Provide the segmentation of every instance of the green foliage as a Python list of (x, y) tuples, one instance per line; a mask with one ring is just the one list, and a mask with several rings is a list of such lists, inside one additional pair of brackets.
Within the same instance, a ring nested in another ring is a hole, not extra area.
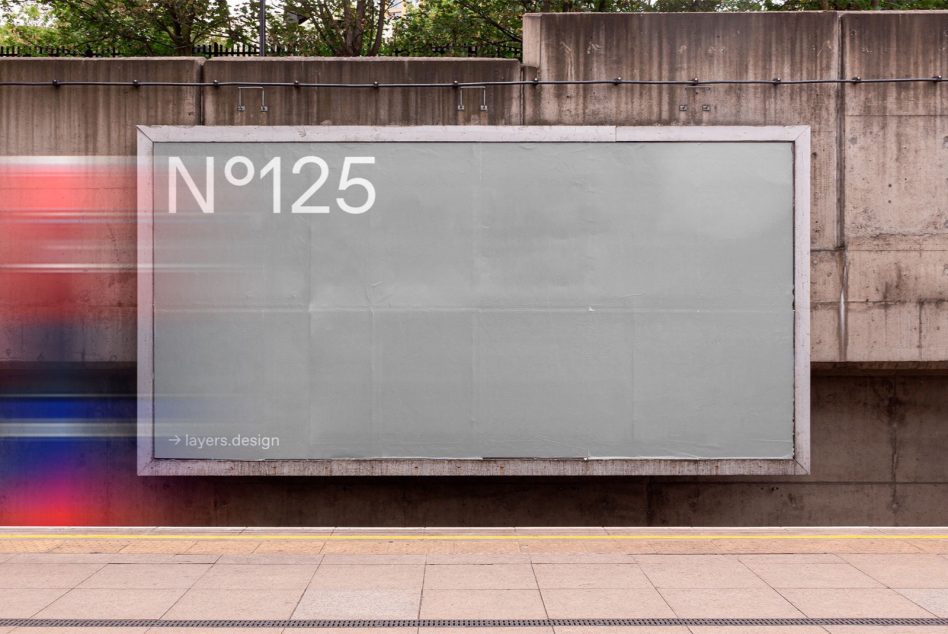
[[(268, 47), (273, 50), (289, 50), (303, 55), (358, 56), (378, 56), (383, 43), (391, 0), (267, 0), (268, 16), (267, 23)], [(256, 33), (259, 1), (252, 1), (239, 9), (239, 20), (245, 32)]]
[(488, 48), (492, 45), (520, 43), (521, 39), (521, 21), (524, 13), (554, 12), (675, 12), (703, 11), (707, 12), (740, 11), (894, 9), (948, 9), (948, 0), (420, 0), (394, 25), (393, 36), (387, 44), (388, 51), (412, 55), (424, 55), (436, 47), (457, 47), (472, 45)]
[(75, 43), (69, 37), (69, 33), (59, 28), (54, 19), (43, 7), (34, 2), (13, 2), (9, 0), (1, 0), (0, 5), (0, 16), (4, 16), (0, 26), (0, 46), (37, 46), (52, 47), (71, 46)]
[(408, 7), (402, 17), (393, 25), (392, 36), (387, 43), (389, 49), (408, 55), (429, 54), (433, 47), (444, 46), (453, 47), (470, 45), (484, 47), (521, 42), (520, 21), (531, 1), (522, 2), (511, 0), (425, 0), (422, 4)]
[(505, 44), (517, 44), (521, 42), (522, 16), (526, 13), (557, 12), (632, 12), (655, 11), (713, 11), (721, 9), (726, 0), (454, 0), (419, 0), (418, 4), (410, 6), (405, 15), (394, 25), (392, 39), (387, 43), (390, 50), (412, 54), (423, 54), (435, 47), (455, 47), (469, 45), (487, 47)]
[[(948, 0), (267, 0), (268, 45), (271, 51), (289, 51), (305, 55), (361, 56), (382, 54), (429, 55), (436, 50), (459, 51), (473, 46), (489, 54), (519, 45), (522, 37), (522, 18), (525, 13), (556, 12), (637, 12), (850, 10), (889, 9), (948, 9)], [(114, 50), (121, 55), (191, 55), (196, 44), (256, 44), (259, 0), (102, 0), (0, 0), (0, 46), (32, 46)], [(407, 9), (399, 19), (391, 19), (392, 5), (405, 1)]]
[(39, 46), (62, 46), (77, 49), (114, 49), (123, 55), (192, 55), (195, 44), (221, 40), (230, 41), (244, 38), (243, 33), (235, 29), (227, 0), (36, 0), (30, 3), (19, 0), (0, 0), (0, 5), (6, 15), (5, 25), (12, 44)]
[(927, 10), (948, 9), (948, 0), (785, 0), (781, 1), (769, 0), (763, 0), (762, 8), (766, 10), (789, 11), (818, 10), (846, 10), (851, 11), (874, 10)]

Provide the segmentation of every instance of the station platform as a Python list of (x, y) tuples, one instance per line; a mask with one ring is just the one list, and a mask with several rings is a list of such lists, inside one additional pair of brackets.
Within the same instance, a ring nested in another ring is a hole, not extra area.
[(200, 632), (377, 634), (557, 634), (886, 633), (948, 633), (948, 528), (596, 528), (298, 528), (82, 528), (0, 528), (0, 632), (196, 633)]

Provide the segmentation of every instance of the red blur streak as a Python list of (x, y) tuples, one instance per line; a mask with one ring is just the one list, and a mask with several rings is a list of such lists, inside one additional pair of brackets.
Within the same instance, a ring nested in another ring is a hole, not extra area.
[(52, 158), (47, 165), (32, 159), (19, 165), (14, 161), (0, 165), (0, 311), (7, 326), (37, 321), (60, 322), (73, 320), (93, 307), (135, 306), (136, 172), (133, 158), (123, 165), (119, 160), (91, 158), (86, 162), (65, 163)]
[(54, 482), (47, 482), (43, 487), (33, 487), (31, 498), (20, 501), (17, 517), (20, 523), (28, 525), (55, 526), (85, 525), (90, 523), (90, 509), (87, 501), (80, 495), (81, 491), (71, 480), (73, 476), (65, 476)]

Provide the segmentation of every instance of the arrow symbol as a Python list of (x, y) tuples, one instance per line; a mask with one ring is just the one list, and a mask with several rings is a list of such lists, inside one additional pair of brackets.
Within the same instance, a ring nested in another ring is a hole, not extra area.
[(173, 443), (173, 444), (177, 446), (181, 441), (181, 440), (180, 436), (176, 435), (173, 437), (169, 438), (169, 441)]

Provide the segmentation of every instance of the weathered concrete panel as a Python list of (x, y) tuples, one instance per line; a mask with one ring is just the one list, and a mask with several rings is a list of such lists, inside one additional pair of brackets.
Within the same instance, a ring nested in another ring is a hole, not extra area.
[(916, 303), (882, 302), (847, 303), (847, 344), (846, 357), (849, 361), (870, 362), (883, 360), (888, 361), (919, 361), (925, 359), (921, 347), (920, 306)]
[(921, 348), (923, 352), (923, 360), (934, 361), (942, 361), (948, 358), (948, 313), (948, 300), (923, 300), (920, 302), (921, 312), (920, 316), (921, 322)]
[[(525, 47), (525, 64), (538, 66), (541, 80), (591, 79), (707, 79), (836, 78), (838, 70), (838, 15), (831, 13), (803, 13), (683, 14), (548, 14), (527, 17), (527, 34), (540, 40)], [(523, 89), (527, 123), (546, 124), (705, 125), (810, 125), (812, 129), (812, 193), (811, 213), (813, 247), (831, 248), (837, 245), (837, 97), (839, 88), (833, 85), (793, 86), (724, 86), (704, 87), (618, 86), (610, 85), (531, 86)]]
[[(844, 63), (843, 77), (868, 79), (887, 77), (932, 77), (939, 74), (948, 79), (948, 11), (896, 12), (872, 12), (847, 12), (841, 14), (842, 55)], [(845, 111), (846, 116), (891, 114), (895, 116), (912, 115), (932, 116), (948, 114), (948, 92), (944, 91), (945, 86), (932, 83), (899, 83), (876, 85), (864, 84), (846, 92)]]
[[(921, 248), (944, 249), (948, 235), (948, 151), (948, 115), (847, 115), (845, 126), (845, 182), (846, 186), (845, 233), (847, 244), (872, 248), (882, 239), (898, 240), (903, 244), (910, 239)], [(926, 101), (931, 110), (935, 111), (935, 94), (948, 94), (948, 81), (944, 87), (930, 88), (931, 93)], [(863, 86), (849, 88), (849, 99), (862, 92)]]
[[(204, 91), (206, 125), (515, 125), (521, 123), (520, 88), (512, 86), (486, 88), (486, 112), (480, 109), (483, 90), (465, 89), (441, 88), (321, 89), (303, 88), (266, 88), (265, 95), (268, 111), (261, 112), (260, 90), (242, 90), (245, 112), (237, 112), (238, 92), (234, 87), (209, 88)], [(520, 64), (515, 60), (424, 58), (329, 59), (325, 58), (279, 58), (251, 59), (223, 58), (207, 61), (204, 68), (204, 81), (359, 83), (439, 83), (520, 80)], [(463, 99), (464, 111), (458, 109), (459, 97)]]
[(840, 355), (839, 335), (840, 331), (840, 312), (838, 303), (827, 302), (818, 304), (811, 304), (811, 363), (838, 361)]
[(920, 301), (934, 301), (948, 299), (948, 252), (939, 250), (884, 250), (872, 251), (850, 250), (848, 254), (848, 302), (883, 302), (914, 303)]
[(814, 418), (811, 429), (813, 470), (806, 480), (817, 482), (848, 482), (879, 483), (893, 481), (891, 420), (895, 416), (885, 390), (889, 385), (874, 378), (860, 377), (822, 377), (817, 379), (819, 388), (813, 391), (811, 403)]
[(842, 281), (844, 265), (844, 253), (840, 251), (812, 251), (811, 256), (811, 274), (810, 279), (811, 303), (839, 302), (842, 291)]
[(840, 319), (845, 267), (845, 252), (841, 250), (811, 251), (811, 362), (837, 361), (840, 356)]
[(893, 444), (892, 451), (892, 467), (897, 482), (948, 482), (948, 462), (945, 458), (945, 448), (948, 444), (948, 427), (945, 423), (945, 413), (948, 409), (948, 390), (944, 389), (946, 383), (940, 378), (916, 376), (903, 378), (877, 387), (882, 411), (887, 417)]
[[(135, 126), (141, 124), (196, 124), (200, 122), (199, 88), (179, 87), (118, 88), (106, 86), (0, 87), (0, 155), (134, 155), (136, 139)], [(199, 80), (202, 58), (39, 59), (9, 59), (0, 60), (0, 81), (50, 82), (54, 80), (117, 81), (195, 82)]]
[(840, 325), (841, 303), (843, 295), (843, 281), (845, 269), (845, 252), (841, 250), (811, 251), (811, 362), (826, 362), (837, 361), (840, 357)]
[(942, 483), (910, 483), (895, 485), (893, 503), (897, 513), (897, 520), (900, 525), (907, 526), (927, 526), (944, 525), (944, 509), (948, 508), (948, 487)]
[[(844, 236), (849, 252), (845, 361), (945, 361), (948, 357), (944, 336), (948, 315), (948, 163), (948, 83), (918, 83), (850, 85), (844, 92), (844, 121), (841, 136), (845, 179)], [(886, 77), (929, 77), (948, 73), (948, 12), (894, 13), (844, 13), (841, 18), (843, 76), (867, 79)]]
[(662, 483), (653, 487), (649, 503), (650, 524), (657, 526), (732, 526), (737, 525), (808, 526), (842, 524), (851, 525), (893, 525), (897, 523), (897, 514), (893, 504), (894, 484), (768, 483)]
[[(909, 300), (889, 299), (849, 301), (846, 305), (846, 343), (845, 358), (849, 361), (880, 362), (899, 361), (916, 361), (943, 362), (948, 356), (948, 343), (944, 337), (948, 320), (948, 301), (937, 296), (930, 299), (920, 295)], [(901, 286), (886, 286), (886, 277), (899, 280), (898, 263), (894, 263), (881, 275), (879, 280), (869, 280), (870, 289), (863, 288), (859, 290), (874, 292), (881, 286), (882, 293), (899, 293), (924, 279), (903, 279)], [(855, 273), (865, 288), (867, 273), (856, 269)], [(912, 252), (906, 252), (901, 255), (912, 257)]]

